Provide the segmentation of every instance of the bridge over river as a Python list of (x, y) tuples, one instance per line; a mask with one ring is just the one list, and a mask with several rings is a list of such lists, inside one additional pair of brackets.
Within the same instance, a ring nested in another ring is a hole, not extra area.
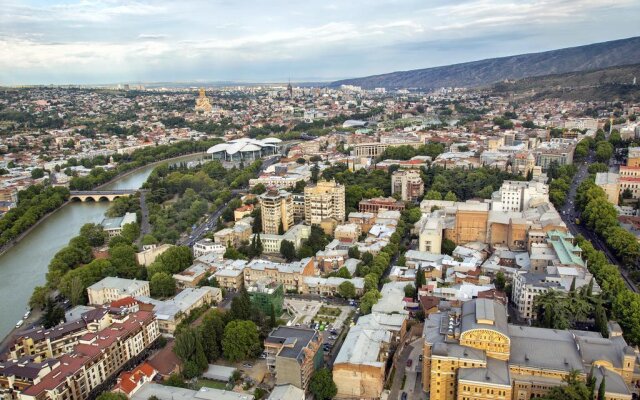
[(70, 201), (79, 201), (83, 202), (90, 201), (100, 202), (101, 201), (112, 201), (119, 197), (130, 196), (134, 194), (140, 190), (138, 189), (114, 189), (110, 190), (101, 190), (79, 191), (70, 191)]

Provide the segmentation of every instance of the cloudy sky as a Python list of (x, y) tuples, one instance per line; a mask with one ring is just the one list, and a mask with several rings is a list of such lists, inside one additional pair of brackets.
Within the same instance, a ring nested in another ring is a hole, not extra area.
[(548, 50), (640, 35), (640, 0), (252, 0), (34, 0), (30, 1), (0, 0), (0, 84), (96, 83), (182, 81), (220, 81), (229, 80), (251, 82), (328, 80), (442, 65), (508, 55)]

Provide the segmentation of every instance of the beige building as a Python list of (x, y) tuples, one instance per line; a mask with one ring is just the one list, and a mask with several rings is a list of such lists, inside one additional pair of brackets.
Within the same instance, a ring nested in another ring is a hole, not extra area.
[(402, 201), (417, 201), (424, 193), (424, 183), (420, 175), (420, 172), (415, 170), (397, 170), (392, 174), (391, 183), (392, 194), (400, 193)]
[(639, 376), (636, 370), (636, 350), (627, 345), (619, 329), (610, 324), (611, 333), (609, 338), (604, 338), (598, 333), (574, 330), (556, 330), (508, 324), (505, 305), (491, 299), (475, 299), (463, 303), (461, 308), (429, 315), (424, 325), (423, 338), (423, 387), (432, 400), (526, 400), (544, 396), (552, 387), (565, 384), (562, 379), (577, 369), (579, 379), (584, 380), (592, 369), (598, 382), (606, 377), (606, 400), (631, 400)]
[(269, 278), (277, 284), (282, 284), (285, 291), (299, 291), (302, 284), (303, 276), (315, 276), (315, 266), (313, 258), (311, 257), (302, 260), (289, 263), (277, 263), (262, 259), (255, 259), (248, 263), (244, 270), (244, 286), (248, 287), (260, 280), (264, 278)]
[[(293, 200), (291, 193), (283, 190), (270, 190), (259, 196), (262, 220), (262, 229), (264, 233), (271, 234), (280, 234), (285, 232), (294, 225)], [(280, 232), (281, 228), (284, 231)]]
[(618, 174), (609, 172), (596, 173), (595, 184), (602, 188), (605, 192), (607, 196), (608, 201), (613, 204), (617, 205), (619, 201), (620, 189), (620, 183), (619, 181), (620, 177)]
[(290, 384), (301, 389), (306, 390), (313, 373), (323, 365), (323, 353), (321, 349), (322, 336), (317, 330), (299, 327), (289, 327), (281, 326), (273, 330), (265, 340), (264, 345), (268, 370), (275, 372), (277, 385)]
[(87, 288), (89, 304), (94, 305), (101, 305), (127, 297), (150, 296), (150, 290), (148, 281), (126, 279), (115, 277), (107, 277)]
[(305, 187), (304, 192), (304, 204), (305, 208), (304, 212), (305, 222), (310, 225), (313, 224), (320, 224), (324, 219), (333, 218), (340, 222), (345, 221), (345, 187), (333, 181), (319, 181), (316, 186), (310, 187)]

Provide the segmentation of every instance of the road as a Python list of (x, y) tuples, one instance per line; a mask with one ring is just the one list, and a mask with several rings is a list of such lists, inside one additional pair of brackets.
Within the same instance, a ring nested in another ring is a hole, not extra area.
[[(218, 220), (229, 202), (223, 204), (210, 215), (187, 236), (178, 240), (177, 245), (185, 245), (191, 247), (205, 235), (210, 232), (214, 232), (217, 226)], [(270, 166), (280, 160), (279, 156), (275, 156), (264, 160), (259, 171), (258, 175)], [(231, 191), (233, 196), (230, 200), (246, 192), (248, 189), (235, 189)]]
[[(422, 364), (419, 360), (419, 357), (422, 353), (422, 348), (423, 338), (418, 338), (403, 348), (402, 352), (398, 358), (396, 365), (396, 370), (388, 399), (400, 399), (402, 391), (407, 393), (407, 400), (414, 400), (422, 399), (424, 395), (422, 387), (421, 376)], [(408, 359), (412, 359), (412, 363), (411, 367), (406, 367)], [(401, 386), (404, 380), (404, 387)], [(403, 379), (406, 374), (406, 379)]]
[(611, 252), (604, 242), (592, 231), (583, 225), (579, 225), (575, 223), (576, 219), (580, 217), (580, 213), (576, 208), (575, 200), (577, 189), (584, 179), (589, 175), (588, 170), (588, 166), (595, 162), (595, 152), (591, 150), (585, 162), (581, 164), (579, 169), (574, 178), (567, 197), (565, 204), (560, 210), (561, 215), (563, 219), (570, 231), (574, 236), (580, 234), (592, 243), (595, 248), (603, 252), (610, 263), (616, 265), (630, 290), (638, 293), (638, 289), (628, 275), (628, 272)]

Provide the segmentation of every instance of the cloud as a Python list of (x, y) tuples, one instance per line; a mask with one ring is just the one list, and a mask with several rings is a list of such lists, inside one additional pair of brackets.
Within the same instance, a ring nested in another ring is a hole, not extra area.
[[(237, 75), (248, 76), (253, 80), (286, 78), (289, 74), (320, 77), (353, 76), (446, 64), (496, 56), (543, 50), (637, 35), (640, 31), (633, 16), (640, 12), (640, 4), (633, 0), (611, 0), (606, 3), (596, 0), (398, 0), (332, 2), (313, 0), (292, 3), (286, 0), (261, 1), (155, 0), (4, 0), (0, 23), (0, 77), (3, 82), (27, 83), (84, 80), (91, 82), (103, 82), (108, 79), (236, 79)], [(595, 22), (607, 29), (593, 29)]]

